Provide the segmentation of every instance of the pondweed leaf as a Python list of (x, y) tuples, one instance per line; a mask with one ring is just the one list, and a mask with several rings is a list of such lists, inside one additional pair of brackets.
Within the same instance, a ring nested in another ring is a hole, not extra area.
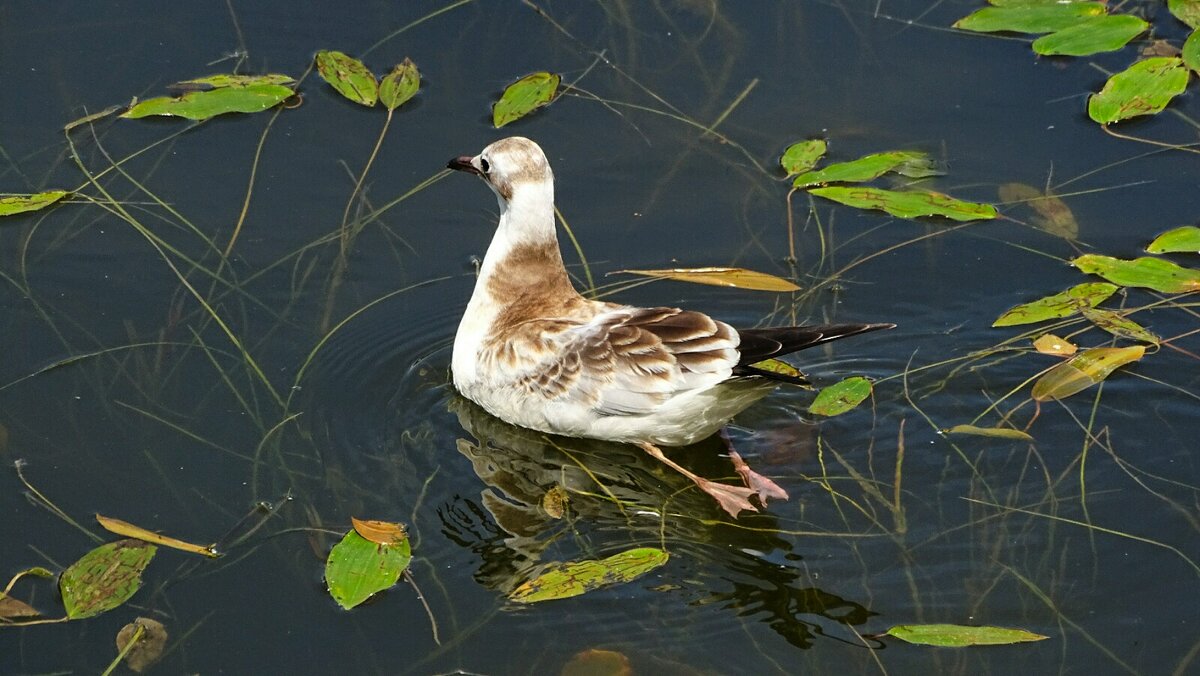
[(194, 120), (204, 120), (227, 113), (254, 113), (268, 109), (280, 103), (293, 95), (293, 90), (283, 85), (269, 84), (233, 87), (223, 87), (207, 90), (190, 92), (180, 97), (158, 97), (145, 100), (134, 105), (119, 117), (134, 119), (152, 116), (171, 116)]
[(1095, 16), (1035, 40), (1032, 46), (1035, 52), (1042, 55), (1082, 56), (1118, 50), (1147, 29), (1149, 25), (1140, 18), (1125, 14)]
[(1184, 64), (1194, 72), (1200, 73), (1200, 28), (1191, 33), (1184, 43), (1181, 54)]
[(824, 388), (820, 391), (808, 409), (809, 413), (830, 417), (850, 411), (871, 395), (873, 387), (870, 381), (864, 377), (854, 376)]
[(493, 105), (493, 123), (496, 128), (500, 128), (527, 115), (533, 111), (553, 101), (562, 77), (548, 72), (542, 71), (530, 74), (508, 85), (497, 102)]
[(34, 194), (15, 195), (0, 197), (0, 216), (4, 216), (39, 210), (48, 207), (71, 193), (64, 190), (53, 190)]
[(1003, 313), (991, 326), (998, 327), (1026, 324), (1065, 317), (1075, 314), (1085, 307), (1094, 307), (1112, 295), (1119, 288), (1115, 285), (1101, 282), (1079, 284), (1064, 291), (1038, 300), (1016, 306)]
[(530, 603), (574, 597), (596, 589), (629, 582), (665, 564), (669, 557), (667, 552), (654, 548), (634, 548), (600, 560), (591, 560), (554, 564), (537, 577), (520, 585), (508, 595), (509, 600), (518, 603)]
[(378, 84), (374, 75), (362, 62), (339, 51), (323, 50), (316, 53), (315, 59), (319, 75), (347, 99), (368, 107), (374, 106), (378, 99)]
[(1170, 13), (1193, 29), (1200, 29), (1200, 0), (1168, 0), (1167, 5)]
[(102, 527), (115, 534), (187, 552), (198, 554), (212, 558), (216, 558), (220, 556), (214, 545), (197, 545), (159, 534), (124, 521), (96, 514), (95, 518)]
[(402, 524), (378, 520), (361, 520), (351, 516), (352, 525), (355, 532), (363, 538), (373, 543), (385, 545), (397, 545), (407, 539), (407, 532)]
[(840, 182), (861, 182), (871, 180), (889, 172), (894, 172), (912, 178), (922, 178), (940, 174), (929, 154), (917, 151), (893, 151), (868, 155), (848, 162), (832, 164), (820, 170), (802, 173), (794, 179), (793, 184), (796, 188)]
[(1142, 257), (1132, 260), (1124, 260), (1096, 254), (1088, 254), (1074, 259), (1070, 263), (1085, 273), (1099, 275), (1110, 282), (1122, 286), (1147, 288), (1166, 293), (1183, 293), (1200, 291), (1200, 270), (1185, 268), (1163, 259), (1148, 257)]
[(1065, 29), (1086, 18), (1106, 15), (1105, 4), (1098, 2), (1047, 2), (1014, 3), (1003, 6), (991, 6), (980, 9), (955, 23), (952, 27), (975, 32), (990, 32), (1007, 31), (1027, 33), (1048, 33)]
[(40, 613), (34, 608), (25, 602), (8, 595), (0, 596), (0, 625), (13, 621), (26, 620), (33, 618), (40, 617)]
[(331, 551), (326, 561), (325, 578), (329, 594), (346, 610), (354, 608), (378, 592), (393, 586), (410, 563), (412, 557), (410, 540), (406, 538), (394, 545), (379, 544), (366, 539), (351, 529)]
[(290, 76), (282, 74), (247, 75), (225, 74), (217, 74), (208, 76), (181, 81), (170, 86), (174, 88), (190, 89), (203, 88), (241, 87), (264, 84), (285, 85), (293, 84), (295, 80)]
[(1044, 334), (1033, 341), (1033, 345), (1038, 353), (1056, 356), (1069, 356), (1075, 354), (1078, 349), (1076, 345), (1060, 337), (1050, 334)]
[(1173, 229), (1163, 233), (1156, 237), (1146, 249), (1149, 253), (1178, 253), (1182, 252), (1195, 253), (1200, 253), (1200, 228), (1188, 225)]
[(59, 582), (60, 591), (69, 619), (81, 619), (91, 617), (115, 608), (130, 598), (142, 586), (141, 574), (155, 555), (156, 547), (130, 538), (102, 545), (89, 552), (63, 572)]
[(563, 486), (556, 484), (547, 491), (543, 496), (541, 501), (541, 505), (546, 514), (555, 519), (562, 519), (565, 515), (567, 506), (569, 502), (569, 495)]
[(773, 358), (751, 364), (750, 366), (755, 369), (775, 373), (793, 378), (804, 379), (805, 377), (803, 373), (795, 367), (781, 360)]
[(390, 111), (395, 109), (412, 98), (420, 88), (420, 76), (417, 67), (410, 59), (406, 58), (402, 63), (394, 67), (392, 71), (382, 79), (379, 85), (379, 100)]
[(1031, 395), (1035, 401), (1046, 401), (1052, 399), (1064, 399), (1106, 379), (1115, 369), (1125, 364), (1141, 359), (1145, 352), (1145, 347), (1141, 345), (1122, 347), (1100, 347), (1088, 349), (1055, 366), (1040, 377), (1033, 387)]
[(928, 216), (936, 216), (962, 221), (995, 219), (997, 215), (996, 208), (989, 204), (968, 202), (956, 199), (944, 194), (928, 191), (894, 191), (870, 187), (853, 187), (832, 186), (810, 189), (810, 193), (856, 208), (881, 210), (898, 217), (909, 219)]
[(1020, 183), (1008, 183), (1000, 186), (998, 191), (1001, 202), (1012, 203), (1026, 203), (1036, 214), (1031, 220), (1032, 224), (1050, 234), (1072, 241), (1077, 240), (1079, 235), (1079, 226), (1071, 210), (1061, 198), (1050, 193), (1044, 194), (1034, 187)]
[(823, 157), (827, 150), (827, 143), (823, 140), (815, 139), (794, 143), (785, 150), (780, 160), (780, 164), (789, 177), (810, 170)]
[(703, 284), (753, 290), (784, 292), (800, 290), (800, 287), (785, 279), (765, 273), (739, 268), (706, 267), (700, 268), (666, 269), (640, 270), (634, 269), (617, 271), (612, 274), (625, 273)]
[(1180, 57), (1153, 57), (1139, 61), (1125, 70), (1110, 77), (1100, 92), (1091, 96), (1088, 101), (1088, 115), (1099, 124), (1110, 124), (1137, 116), (1157, 114), (1176, 96), (1185, 90), (1189, 75)]
[(1117, 337), (1157, 345), (1161, 342), (1160, 338), (1135, 322), (1113, 311), (1094, 308), (1084, 308), (1081, 312), (1086, 319), (1099, 328)]
[(884, 633), (912, 644), (946, 647), (964, 647), (976, 645), (1003, 645), (1044, 640), (1049, 637), (1021, 629), (981, 626), (969, 626), (945, 624), (928, 624), (926, 625), (899, 625), (891, 627)]
[(982, 427), (966, 424), (960, 424), (944, 430), (945, 434), (961, 434), (1013, 440), (1030, 441), (1034, 440), (1032, 436), (1023, 431), (1012, 428)]
[[(118, 633), (115, 641), (118, 652), (125, 653), (123, 663), (136, 673), (141, 673), (158, 661), (162, 655), (169, 636), (164, 625), (156, 620), (139, 616), (132, 622), (124, 626)], [(137, 644), (129, 645), (137, 637)]]

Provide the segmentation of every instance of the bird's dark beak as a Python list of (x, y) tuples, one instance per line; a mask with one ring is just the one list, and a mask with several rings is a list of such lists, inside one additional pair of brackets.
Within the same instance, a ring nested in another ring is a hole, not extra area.
[(460, 156), (450, 160), (447, 164), (448, 168), (477, 175), (482, 175), (480, 171), (471, 163), (472, 157), (468, 156)]

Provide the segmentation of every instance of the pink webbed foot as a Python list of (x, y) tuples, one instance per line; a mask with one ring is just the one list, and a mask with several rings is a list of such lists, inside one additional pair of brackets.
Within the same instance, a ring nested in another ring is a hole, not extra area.
[(752, 488), (719, 483), (700, 478), (696, 478), (695, 483), (700, 489), (712, 496), (725, 511), (736, 519), (740, 512), (746, 510), (754, 512), (760, 511), (748, 499), (758, 493)]
[(789, 497), (788, 493), (772, 480), (752, 470), (737, 452), (730, 448), (729, 454), (735, 470), (741, 477), (746, 486), (756, 495), (765, 507), (769, 497), (786, 501)]

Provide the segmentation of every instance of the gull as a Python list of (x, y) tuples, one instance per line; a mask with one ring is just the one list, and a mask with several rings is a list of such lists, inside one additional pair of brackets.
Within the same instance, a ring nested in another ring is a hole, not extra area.
[(451, 371), (458, 392), (504, 422), (551, 434), (634, 444), (691, 480), (735, 519), (742, 510), (759, 511), (748, 498), (756, 495), (764, 507), (768, 498), (788, 499), (787, 493), (770, 479), (753, 471), (731, 447), (730, 458), (745, 487), (706, 480), (664, 455), (660, 447), (688, 446), (717, 432), (738, 413), (766, 396), (779, 382), (800, 380), (755, 368), (757, 362), (853, 335), (895, 326), (884, 323), (737, 329), (700, 312), (668, 307), (643, 308), (585, 298), (573, 287), (564, 265), (555, 230), (553, 175), (545, 154), (533, 140), (510, 136), (490, 144), (477, 155), (452, 158), (447, 167), (479, 176), (497, 196), (500, 213), (498, 226), (480, 267), (475, 286), (455, 336)]

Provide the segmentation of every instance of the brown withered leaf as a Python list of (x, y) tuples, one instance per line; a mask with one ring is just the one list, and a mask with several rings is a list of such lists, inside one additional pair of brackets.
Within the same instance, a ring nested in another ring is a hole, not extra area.
[(137, 643), (130, 647), (124, 658), (124, 663), (136, 673), (140, 673), (155, 663), (161, 656), (168, 638), (168, 634), (163, 624), (153, 619), (142, 617), (138, 617), (131, 623), (124, 626), (119, 632), (116, 638), (116, 646), (119, 652), (124, 651), (137, 633), (140, 627), (141, 633), (137, 639)]
[(407, 533), (403, 524), (378, 520), (362, 520), (351, 517), (353, 528), (361, 537), (376, 544), (391, 545), (399, 544), (407, 539)]

